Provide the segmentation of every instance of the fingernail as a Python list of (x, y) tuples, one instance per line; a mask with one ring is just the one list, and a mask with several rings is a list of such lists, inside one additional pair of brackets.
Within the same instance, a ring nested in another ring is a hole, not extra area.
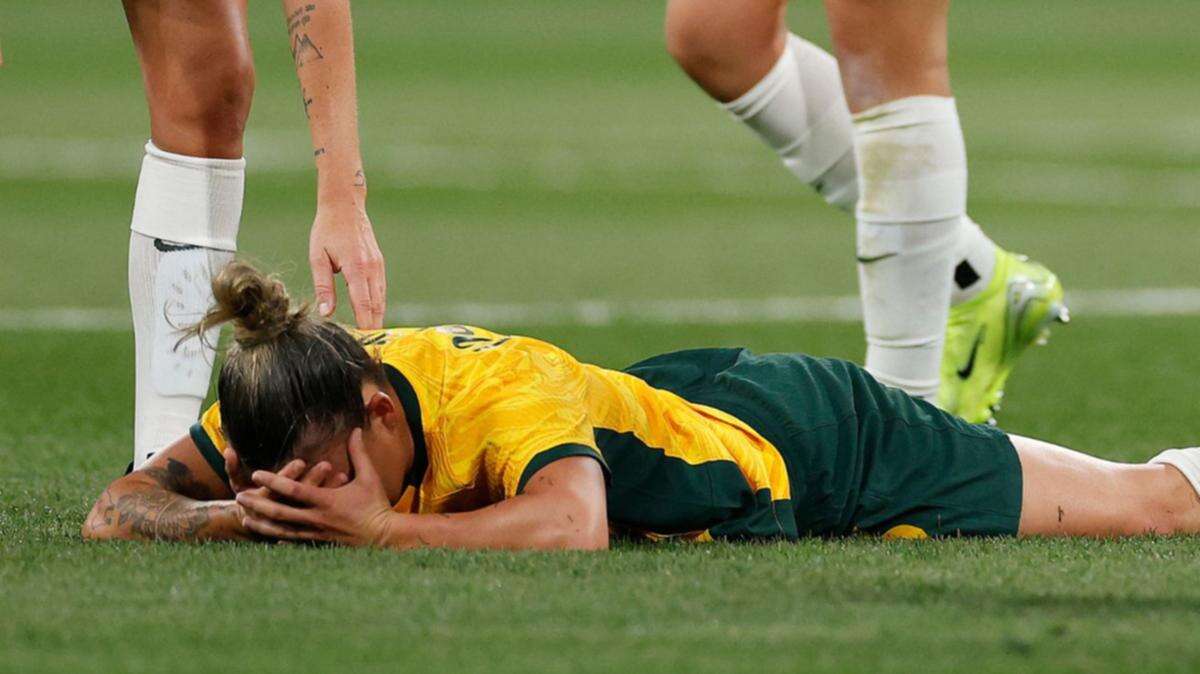
[(319, 313), (323, 316), (329, 316), (332, 310), (330, 304), (326, 302), (323, 302), (318, 305), (318, 309)]

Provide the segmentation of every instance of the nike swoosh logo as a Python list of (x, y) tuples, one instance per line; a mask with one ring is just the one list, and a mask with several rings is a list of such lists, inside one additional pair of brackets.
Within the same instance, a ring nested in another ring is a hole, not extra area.
[(965, 367), (956, 371), (960, 379), (965, 380), (969, 378), (973, 372), (975, 366), (977, 354), (986, 332), (986, 326), (980, 328), (973, 345), (970, 354), (969, 359)]
[(893, 257), (897, 256), (898, 252), (893, 252), (877, 256), (869, 257), (856, 256), (856, 258), (859, 263), (865, 264), (869, 264)]
[(154, 241), (154, 247), (161, 252), (171, 252), (198, 249), (199, 246), (187, 244), (177, 244), (167, 242), (161, 239), (155, 238)]

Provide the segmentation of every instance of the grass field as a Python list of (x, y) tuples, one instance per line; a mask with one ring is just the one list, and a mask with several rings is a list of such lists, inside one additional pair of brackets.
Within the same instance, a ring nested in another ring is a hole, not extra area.
[[(131, 333), (19, 318), (32, 309), (125, 311), (126, 230), (146, 122), (138, 75), (118, 4), (71, 1), (0, 5), (5, 67), (0, 73), (0, 596), (0, 671), (349, 671), (642, 672), (881, 671), (1195, 671), (1200, 668), (1200, 545), (1191, 540), (886, 543), (872, 540), (814, 541), (784, 546), (625, 546), (608, 555), (389, 553), (238, 546), (83, 545), (77, 531), (92, 498), (129, 460), (132, 416)], [(853, 294), (852, 223), (794, 184), (750, 135), (729, 122), (671, 64), (661, 45), (661, 4), (622, 0), (598, 3), (358, 0), (360, 92), (373, 219), (390, 265), (391, 302), (416, 304), (449, 321), (457, 304), (823, 297)], [(957, 0), (953, 25), (953, 62), (972, 166), (972, 212), (1002, 244), (1048, 262), (1075, 291), (1198, 287), (1200, 167), (1199, 5), (1192, 0), (1079, 0), (1069, 3)], [(1200, 315), (1126, 316), (1082, 314), (1048, 346), (1028, 355), (1009, 389), (1002, 425), (1114, 458), (1141, 461), (1162, 448), (1199, 442)], [(244, 253), (282, 272), (299, 290), (308, 281), (303, 261), (313, 201), (307, 137), (276, 3), (252, 3), (260, 86), (249, 132)], [(586, 324), (502, 324), (495, 327), (554, 340), (585, 359), (614, 367), (672, 348), (724, 344), (860, 358), (861, 330), (847, 321), (652, 324), (599, 320)], [(793, 27), (825, 44), (819, 2), (794, 7)]]

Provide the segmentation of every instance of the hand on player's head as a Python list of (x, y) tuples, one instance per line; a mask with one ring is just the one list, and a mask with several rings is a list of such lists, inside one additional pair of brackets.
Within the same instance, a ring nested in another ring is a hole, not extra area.
[(334, 276), (340, 272), (344, 277), (357, 326), (364, 329), (377, 329), (383, 326), (387, 290), (385, 262), (377, 244), (370, 220), (361, 204), (350, 202), (319, 203), (310, 236), (310, 252), (309, 259), (318, 311), (322, 316), (331, 317), (338, 303)]

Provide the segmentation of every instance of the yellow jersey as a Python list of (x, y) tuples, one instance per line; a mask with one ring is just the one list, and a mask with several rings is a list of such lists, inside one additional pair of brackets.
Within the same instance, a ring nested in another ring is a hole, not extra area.
[[(647, 538), (679, 537), (693, 539), (797, 536), (786, 464), (778, 449), (750, 425), (731, 414), (652, 385), (632, 374), (581, 363), (562, 349), (534, 338), (503, 335), (477, 327), (453, 325), (355, 332), (366, 349), (381, 362), (403, 408), (415, 442), (415, 461), (405, 483), (411, 486), (395, 508), (414, 513), (462, 512), (519, 495), (532, 475), (551, 462), (569, 456), (590, 456), (603, 466), (608, 484), (608, 512), (614, 531)], [(205, 412), (191, 434), (214, 468), (223, 475), (220, 452), (226, 447), (218, 402)]]

